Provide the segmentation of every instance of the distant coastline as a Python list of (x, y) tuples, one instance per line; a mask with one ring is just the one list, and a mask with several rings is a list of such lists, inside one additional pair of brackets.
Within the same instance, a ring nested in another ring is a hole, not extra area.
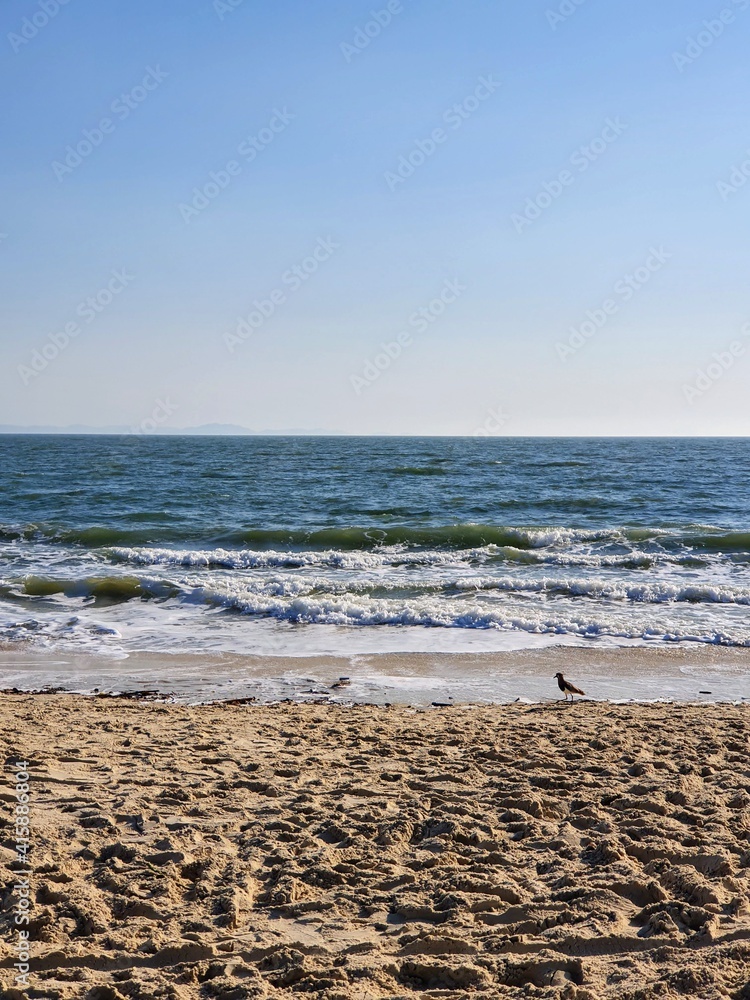
[[(319, 429), (308, 430), (297, 428), (274, 430), (263, 429), (258, 431), (238, 425), (228, 424), (206, 424), (193, 427), (176, 428), (162, 427), (146, 436), (339, 436), (342, 432)], [(0, 425), (0, 435), (97, 435), (101, 436), (128, 435), (136, 433), (132, 427), (125, 425), (98, 427), (88, 425), (50, 426), (32, 426)]]

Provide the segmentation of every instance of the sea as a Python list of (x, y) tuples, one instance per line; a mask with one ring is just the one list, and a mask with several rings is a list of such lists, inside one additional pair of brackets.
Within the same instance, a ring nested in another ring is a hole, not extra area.
[(0, 435), (0, 643), (4, 647), (124, 658), (136, 653), (229, 653), (263, 655), (517, 650), (550, 644), (750, 647), (750, 439), (228, 437)]

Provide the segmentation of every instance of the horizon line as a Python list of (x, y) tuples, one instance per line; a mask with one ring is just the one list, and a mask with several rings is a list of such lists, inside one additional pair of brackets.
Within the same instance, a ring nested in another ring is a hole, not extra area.
[(156, 438), (281, 438), (387, 438), (402, 439), (511, 440), (535, 439), (542, 440), (615, 440), (619, 439), (636, 440), (750, 440), (750, 434), (515, 434), (480, 435), (474, 434), (363, 433), (329, 432), (292, 432), (280, 431), (212, 433), (184, 430), (162, 433), (155, 432), (139, 433), (128, 431), (91, 430), (87, 431), (69, 431), (65, 429), (36, 429), (32, 427), (9, 430), (0, 430), (0, 437), (39, 436), (137, 438), (141, 439)]

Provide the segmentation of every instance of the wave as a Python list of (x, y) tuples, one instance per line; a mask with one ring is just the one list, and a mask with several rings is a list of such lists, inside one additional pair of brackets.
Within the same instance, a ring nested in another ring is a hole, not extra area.
[(750, 638), (708, 628), (705, 632), (676, 630), (675, 628), (633, 625), (629, 628), (620, 622), (560, 614), (552, 615), (540, 608), (523, 615), (504, 613), (503, 606), (474, 605), (466, 607), (438, 600), (413, 603), (359, 598), (355, 595), (306, 595), (284, 600), (270, 595), (224, 592), (204, 588), (195, 594), (205, 603), (246, 615), (269, 618), (301, 625), (332, 625), (349, 627), (388, 626), (471, 629), (579, 636), (592, 639), (602, 637), (680, 642), (686, 641), (735, 646), (750, 646)]
[[(294, 549), (334, 549), (347, 551), (370, 550), (392, 545), (453, 549), (490, 545), (514, 545), (521, 548), (531, 548), (568, 542), (574, 539), (593, 540), (606, 538), (611, 533), (606, 531), (577, 531), (562, 528), (540, 529), (519, 529), (477, 524), (459, 524), (450, 526), (426, 527), (403, 526), (335, 527), (312, 529), (227, 529), (219, 526), (199, 533), (213, 545), (251, 546), (259, 550), (283, 547)], [(129, 529), (94, 526), (70, 529), (47, 525), (28, 525), (21, 528), (0, 527), (0, 541), (46, 541), (88, 547), (105, 547), (149, 545), (158, 540), (169, 542), (190, 540), (196, 533), (187, 528)]]
[[(468, 523), (448, 526), (425, 527), (403, 526), (336, 527), (313, 529), (227, 529), (216, 527), (199, 533), (211, 544), (217, 546), (251, 546), (259, 551), (283, 547), (294, 549), (365, 551), (391, 546), (453, 550), (488, 546), (511, 547), (526, 550), (583, 543), (636, 543), (657, 538), (658, 532), (646, 529), (573, 529), (561, 527), (519, 528)], [(160, 540), (169, 543), (191, 540), (196, 533), (186, 529), (128, 529), (99, 526), (70, 529), (47, 525), (28, 525), (23, 527), (0, 526), (0, 541), (51, 542), (92, 548), (149, 546)]]
[(122, 576), (90, 577), (78, 579), (67, 579), (33, 576), (27, 576), (20, 582), (0, 585), (0, 596), (7, 598), (32, 597), (42, 598), (60, 596), (71, 598), (91, 598), (97, 601), (113, 603), (129, 601), (135, 599), (162, 599), (180, 596), (184, 589), (168, 580), (148, 580)]
[(750, 588), (734, 588), (727, 586), (696, 584), (681, 586), (652, 582), (646, 582), (630, 586), (622, 582), (614, 583), (597, 580), (565, 580), (546, 579), (531, 581), (504, 578), (456, 581), (452, 586), (459, 591), (491, 591), (496, 590), (509, 593), (533, 593), (556, 597), (579, 598), (591, 598), (610, 601), (626, 601), (645, 604), (677, 603), (750, 605)]
[[(104, 643), (104, 648), (114, 652), (113, 639), (121, 638), (113, 623), (140, 637), (144, 620), (152, 642), (169, 643), (173, 621), (179, 620), (189, 632), (191, 644), (200, 648), (207, 636), (213, 643), (221, 616), (292, 623), (298, 625), (357, 628), (379, 626), (484, 630), (581, 637), (750, 646), (750, 624), (745, 609), (750, 603), (750, 590), (697, 584), (681, 587), (650, 583), (635, 587), (593, 579), (575, 580), (548, 578), (540, 581), (506, 578), (412, 580), (399, 584), (379, 574), (353, 582), (314, 575), (276, 573), (253, 578), (246, 575), (196, 572), (174, 581), (163, 577), (84, 577), (73, 579), (35, 576), (0, 586), (0, 641), (53, 645)], [(108, 626), (85, 622), (95, 607), (110, 619)], [(151, 604), (151, 613), (140, 609), (142, 601)], [(82, 618), (69, 618), (73, 610)]]
[(750, 532), (741, 531), (692, 534), (688, 533), (681, 539), (681, 543), (687, 547), (708, 552), (724, 552), (733, 553), (748, 552), (750, 548)]
[[(452, 614), (445, 609), (365, 607), (354, 602), (298, 599), (292, 602), (267, 600), (251, 602), (213, 595), (212, 604), (223, 609), (300, 625), (313, 624), (353, 627), (372, 626), (392, 627), (417, 626), (428, 628), (494, 630), (507, 633), (518, 632), (534, 635), (572, 636), (590, 640), (603, 639), (671, 643), (695, 643), (750, 648), (750, 638), (706, 626), (705, 631), (667, 626), (627, 627), (620, 623), (559, 616), (507, 615), (475, 608)], [(85, 648), (98, 653), (124, 655), (121, 631), (108, 625), (74, 616), (66, 618), (29, 618), (0, 621), (0, 643), (25, 646)], [(191, 648), (201, 639), (192, 629)]]
[(441, 476), (446, 475), (446, 470), (438, 466), (403, 466), (392, 469), (392, 474), (397, 475), (430, 476)]
[[(401, 560), (423, 564), (424, 560), (415, 555), (411, 560), (406, 553), (389, 559), (381, 554), (356, 553), (331, 550), (293, 552), (289, 551), (228, 550), (223, 548), (207, 550), (177, 550), (158, 548), (143, 548), (113, 547), (102, 554), (112, 562), (140, 566), (158, 566), (180, 568), (250, 570), (273, 568), (298, 569), (310, 567), (323, 567), (356, 570), (377, 568), (386, 565), (396, 565)], [(450, 557), (446, 554), (439, 554), (443, 560)]]
[(100, 554), (109, 561), (137, 566), (154, 566), (182, 568), (240, 570), (328, 568), (354, 571), (390, 567), (395, 568), (407, 566), (419, 567), (461, 565), (471, 566), (489, 562), (534, 562), (534, 556), (527, 557), (521, 550), (489, 546), (472, 549), (440, 550), (411, 550), (403, 546), (385, 546), (368, 552), (360, 550), (339, 551), (334, 549), (291, 551), (263, 550), (229, 550), (221, 548), (208, 550), (177, 550), (171, 549), (114, 547)]
[(569, 460), (565, 461), (559, 460), (561, 461), (545, 461), (545, 468), (562, 468), (589, 467), (592, 463), (578, 460)]
[(116, 628), (93, 621), (87, 621), (77, 616), (54, 616), (41, 620), (35, 617), (0, 622), (0, 641), (23, 646), (29, 645), (33, 646), (54, 647), (62, 646), (85, 647), (93, 651), (108, 651), (109, 644), (114, 640), (121, 640), (121, 634)]
[(47, 524), (0, 525), (0, 541), (42, 541), (94, 548), (129, 546), (134, 547), (204, 540), (213, 546), (249, 547), (262, 551), (269, 549), (367, 551), (398, 545), (410, 547), (452, 550), (484, 547), (490, 545), (527, 550), (568, 547), (579, 544), (643, 546), (670, 551), (678, 550), (711, 553), (750, 553), (750, 531), (733, 531), (697, 526), (672, 529), (636, 527), (585, 529), (554, 526), (518, 527), (476, 523), (462, 523), (442, 526), (419, 526), (409, 525), (303, 528), (229, 528), (219, 525), (195, 528), (188, 524), (143, 526), (128, 528), (94, 525), (74, 528)]
[(750, 588), (707, 583), (680, 585), (646, 580), (636, 585), (617, 580), (555, 578), (527, 579), (516, 577), (406, 578), (395, 580), (376, 575), (354, 579), (335, 580), (325, 576), (285, 575), (250, 577), (239, 574), (212, 577), (193, 574), (180, 579), (108, 575), (67, 579), (50, 576), (27, 576), (20, 580), (0, 585), (0, 597), (13, 598), (33, 597), (42, 598), (61, 596), (107, 602), (178, 599), (194, 604), (223, 602), (228, 595), (238, 595), (240, 601), (269, 597), (291, 599), (316, 595), (328, 598), (349, 598), (360, 601), (399, 601), (416, 608), (424, 598), (438, 597), (447, 606), (471, 595), (534, 595), (547, 599), (589, 600), (603, 602), (626, 602), (634, 604), (713, 604), (750, 606)]
[(192, 568), (253, 570), (271, 568), (304, 568), (316, 566), (347, 570), (363, 570), (383, 567), (459, 565), (473, 565), (505, 562), (522, 565), (549, 565), (598, 568), (650, 569), (657, 561), (700, 568), (709, 564), (705, 561), (661, 554), (629, 553), (621, 555), (602, 555), (583, 551), (549, 552), (505, 546), (490, 545), (471, 549), (438, 550), (430, 549), (413, 550), (403, 546), (384, 546), (372, 551), (305, 550), (301, 551), (205, 549), (189, 550), (143, 547), (115, 547), (103, 550), (99, 554), (108, 561), (139, 566), (162, 566)]

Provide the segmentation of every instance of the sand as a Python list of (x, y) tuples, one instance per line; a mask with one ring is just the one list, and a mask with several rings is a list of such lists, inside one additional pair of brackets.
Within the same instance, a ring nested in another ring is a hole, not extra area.
[[(594, 702), (421, 709), (307, 704), (190, 706), (64, 695), (0, 696), (0, 728), (6, 779), (1, 794), (3, 890), (0, 971), (3, 998), (282, 998), (542, 997), (569, 1000), (647, 1000), (652, 997), (750, 998), (750, 822), (749, 707), (740, 705), (616, 705)], [(16, 803), (12, 764), (19, 758), (30, 762), (31, 896), (30, 986), (14, 985), (15, 929), (20, 896), (10, 820)]]
[[(589, 646), (559, 644), (508, 650), (350, 652), (291, 655), (135, 651), (125, 656), (99, 655), (80, 650), (0, 649), (0, 689), (38, 690), (48, 685), (86, 695), (96, 690), (124, 692), (155, 688), (181, 702), (198, 703), (246, 696), (269, 702), (327, 697), (330, 701), (430, 706), (434, 700), (461, 703), (509, 703), (517, 700), (544, 701), (559, 696), (552, 676), (557, 670), (571, 675), (596, 700), (750, 701), (750, 648), (699, 643), (614, 646), (592, 642)], [(487, 630), (415, 629), (426, 641), (449, 641), (480, 645), (493, 638), (482, 634)], [(352, 680), (344, 692), (332, 687), (342, 674)], [(535, 636), (534, 641), (547, 642), (550, 637)], [(308, 634), (302, 629), (297, 640)], [(384, 632), (377, 636), (385, 644)]]

